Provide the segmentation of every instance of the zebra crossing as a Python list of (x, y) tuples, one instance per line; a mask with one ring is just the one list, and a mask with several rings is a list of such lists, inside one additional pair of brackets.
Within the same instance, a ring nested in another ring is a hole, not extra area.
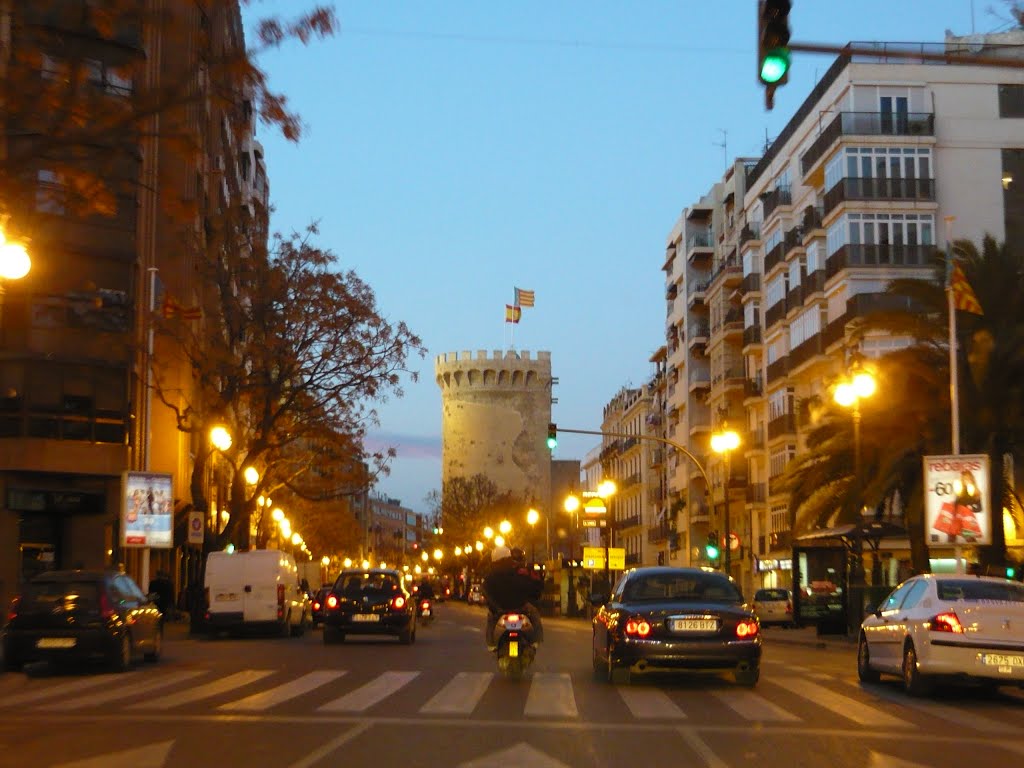
[(1024, 735), (1018, 708), (983, 708), (983, 713), (931, 700), (909, 699), (893, 688), (862, 689), (853, 676), (818, 680), (790, 674), (773, 675), (754, 690), (721, 684), (681, 688), (652, 685), (608, 686), (562, 672), (536, 672), (517, 684), (509, 684), (492, 672), (462, 672), (445, 676), (422, 670), (391, 670), (369, 675), (354, 669), (323, 669), (292, 676), (279, 670), (246, 669), (223, 674), (209, 669), (178, 670), (62, 679), (34, 679), (17, 676), (0, 677), (0, 712), (13, 710), (61, 713), (114, 712), (172, 713), (198, 705), (213, 713), (269, 713), (300, 710), (309, 715), (373, 716), (396, 706), (410, 716), (487, 717), (485, 698), (500, 685), (494, 696), (515, 701), (525, 719), (577, 721), (581, 719), (698, 724), (703, 722), (783, 724), (820, 723), (823, 713), (837, 724), (886, 731), (917, 728), (915, 718), (940, 719), (980, 733)]

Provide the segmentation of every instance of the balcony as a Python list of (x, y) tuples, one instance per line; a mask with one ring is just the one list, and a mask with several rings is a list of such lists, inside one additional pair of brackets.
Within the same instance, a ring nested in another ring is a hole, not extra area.
[(761, 277), (760, 273), (751, 273), (744, 276), (740, 284), (739, 292), (741, 296), (754, 292), (759, 292), (761, 287)]
[(889, 244), (871, 245), (857, 245), (847, 244), (842, 246), (826, 260), (826, 277), (831, 278), (844, 269), (850, 267), (905, 267), (916, 268), (932, 266), (937, 263), (937, 251), (934, 245), (893, 245)]
[(745, 347), (761, 344), (762, 338), (761, 329), (759, 325), (744, 328), (742, 345)]
[(755, 379), (746, 379), (744, 385), (744, 393), (745, 397), (760, 397), (763, 393), (763, 388), (762, 383), (759, 378)]
[[(787, 292), (786, 297), (787, 312), (793, 310), (801, 309), (803, 304), (803, 293), (801, 284), (798, 283)], [(802, 273), (800, 277), (804, 277)]]
[(741, 280), (742, 274), (742, 267), (734, 257), (721, 261), (714, 271), (710, 279), (709, 286), (724, 278), (725, 286), (734, 285)]
[(763, 200), (764, 220), (767, 221), (777, 207), (784, 205), (792, 205), (791, 187), (788, 185), (781, 185), (763, 196)]
[(695, 322), (690, 324), (689, 333), (689, 338), (688, 345), (692, 348), (696, 346), (702, 345), (707, 343), (710, 335), (710, 330), (709, 323), (705, 322)]
[(794, 413), (785, 413), (769, 421), (767, 425), (767, 435), (769, 441), (784, 436), (796, 434), (796, 421)]
[(747, 486), (746, 495), (746, 501), (749, 503), (765, 503), (767, 499), (767, 483), (754, 483)]
[(667, 287), (666, 292), (666, 299), (669, 301), (673, 300), (677, 297), (678, 291), (678, 284), (674, 283)]
[(714, 244), (713, 234), (710, 232), (696, 233), (691, 235), (687, 240), (687, 260), (695, 260), (699, 258), (710, 257), (713, 250)]
[(799, 366), (816, 356), (824, 354), (826, 348), (824, 344), (822, 335), (820, 333), (812, 336), (796, 346), (789, 352), (790, 370), (794, 370)]
[(766, 379), (769, 384), (779, 378), (786, 376), (788, 373), (788, 357), (783, 357), (769, 364), (766, 369)]
[(796, 226), (785, 232), (783, 240), (783, 251), (786, 256), (795, 249), (803, 247), (803, 228), (800, 226)]
[(764, 272), (766, 275), (770, 273), (774, 267), (783, 262), (784, 258), (783, 244), (781, 241), (766, 253), (764, 263)]
[(694, 371), (690, 373), (689, 380), (689, 391), (692, 393), (699, 390), (710, 388), (711, 384), (709, 371)]
[(655, 544), (661, 543), (667, 541), (669, 534), (671, 530), (668, 524), (664, 522), (656, 526), (648, 527), (648, 543)]
[(765, 327), (770, 328), (785, 317), (787, 310), (787, 300), (783, 299), (767, 309), (765, 313)]
[(635, 566), (639, 566), (641, 557), (639, 553), (633, 552), (635, 553), (626, 553), (624, 560), (626, 567)]
[(747, 243), (753, 241), (761, 241), (761, 222), (749, 222), (741, 228), (739, 239), (739, 244), (741, 248)]
[(813, 236), (814, 232), (824, 230), (823, 221), (823, 208), (814, 205), (805, 207), (802, 218), (802, 224), (803, 236), (805, 241)]
[(935, 201), (935, 179), (898, 179), (846, 177), (825, 193), (823, 214), (827, 216), (840, 204), (847, 201)]
[(930, 113), (915, 113), (899, 114), (875, 112), (842, 112), (830, 123), (805, 153), (801, 157), (801, 170), (805, 178), (813, 171), (815, 167), (841, 136), (881, 136), (885, 135), (900, 136), (934, 136), (934, 115)]
[(640, 514), (635, 514), (628, 517), (619, 518), (614, 521), (614, 527), (620, 530), (637, 527), (640, 525)]
[(689, 517), (689, 523), (694, 524), (708, 522), (709, 518), (709, 506), (701, 504), (699, 505), (693, 505), (690, 510)]
[(765, 449), (765, 432), (763, 426), (759, 426), (754, 430), (748, 432), (745, 441), (745, 447), (747, 452), (754, 451), (759, 451)]
[(709, 281), (705, 280), (701, 281), (693, 281), (688, 284), (688, 303), (691, 307), (696, 304), (704, 302), (706, 293), (709, 286)]
[(801, 300), (801, 304), (812, 296), (817, 293), (823, 293), (827, 275), (825, 270), (818, 269), (804, 277), (801, 284), (802, 293)]

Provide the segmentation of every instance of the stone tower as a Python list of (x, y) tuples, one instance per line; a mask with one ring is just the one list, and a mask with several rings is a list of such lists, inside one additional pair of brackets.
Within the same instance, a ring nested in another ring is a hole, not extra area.
[(547, 427), (551, 419), (552, 384), (550, 351), (539, 351), (533, 359), (529, 351), (481, 351), (476, 352), (446, 353), (435, 358), (435, 377), (442, 394), (442, 483), (453, 477), (484, 474), (502, 490), (521, 495), (550, 510), (551, 474), (551, 454), (546, 445)]

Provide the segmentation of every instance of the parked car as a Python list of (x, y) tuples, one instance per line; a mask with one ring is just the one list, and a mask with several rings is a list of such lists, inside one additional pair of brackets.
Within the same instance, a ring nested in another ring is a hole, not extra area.
[(593, 668), (595, 676), (611, 682), (628, 682), (634, 673), (677, 671), (731, 671), (739, 684), (752, 687), (758, 682), (762, 643), (759, 623), (755, 615), (745, 608), (743, 595), (732, 579), (719, 572), (701, 568), (653, 567), (634, 568), (622, 575), (611, 594), (595, 593), (590, 596), (596, 610), (593, 622)]
[(130, 577), (120, 572), (72, 570), (46, 572), (32, 579), (13, 602), (3, 632), (4, 665), (12, 671), (31, 661), (46, 661), (59, 664), (78, 662), (103, 661), (119, 671), (127, 669), (139, 653), (151, 662), (160, 659), (163, 641), (161, 615), (156, 606), (155, 595), (146, 595)]
[(754, 596), (752, 608), (762, 627), (773, 625), (779, 625), (787, 627), (795, 626), (793, 607), (792, 593), (787, 589), (779, 588), (766, 588), (757, 590)]
[(303, 634), (310, 620), (311, 608), (309, 597), (300, 584), (297, 565), (291, 554), (275, 550), (254, 550), (246, 552), (211, 552), (207, 560), (204, 585), (207, 609), (205, 616), (207, 629), (211, 631), (257, 628), (271, 629), (284, 636)]
[(311, 608), (311, 620), (314, 627), (318, 626), (322, 623), (327, 611), (326, 604), (327, 597), (331, 590), (331, 587), (321, 587), (313, 596)]
[(415, 642), (416, 624), (416, 601), (406, 589), (401, 572), (389, 569), (343, 570), (326, 598), (327, 613), (324, 617), (324, 643), (329, 644), (343, 641), (347, 635), (395, 635), (403, 645)]
[(913, 577), (896, 587), (882, 603), (862, 621), (858, 644), (857, 669), (860, 682), (876, 682), (882, 673), (901, 676), (905, 691), (911, 695), (928, 695), (939, 678), (971, 679), (993, 687), (1003, 684), (1012, 684), (1024, 687), (1024, 585), (1004, 578), (946, 574), (927, 574)]

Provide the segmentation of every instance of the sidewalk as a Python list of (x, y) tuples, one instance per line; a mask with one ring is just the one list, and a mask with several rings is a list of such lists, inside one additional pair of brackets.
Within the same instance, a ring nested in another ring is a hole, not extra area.
[(762, 629), (762, 635), (765, 643), (772, 644), (778, 643), (782, 644), (803, 646), (822, 649), (829, 648), (850, 650), (855, 651), (857, 646), (856, 637), (849, 637), (845, 635), (818, 635), (816, 627), (806, 627), (791, 629), (773, 626)]

